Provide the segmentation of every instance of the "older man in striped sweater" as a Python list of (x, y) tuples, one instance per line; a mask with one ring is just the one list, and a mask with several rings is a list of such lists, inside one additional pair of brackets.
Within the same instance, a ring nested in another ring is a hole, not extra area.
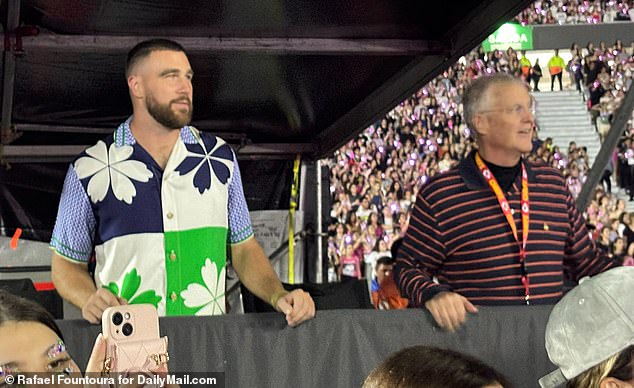
[(466, 122), (476, 137), (478, 148), (456, 167), (431, 179), (420, 191), (403, 244), (397, 258), (394, 275), (402, 294), (410, 300), (410, 305), (427, 308), (441, 327), (453, 331), (465, 321), (467, 313), (477, 313), (477, 305), (491, 305), (554, 304), (562, 297), (564, 276), (577, 280), (583, 276), (596, 274), (614, 266), (613, 262), (597, 250), (560, 172), (554, 168), (529, 162), (522, 157), (531, 152), (534, 121), (531, 98), (526, 86), (506, 73), (476, 79), (465, 93), (463, 100)]

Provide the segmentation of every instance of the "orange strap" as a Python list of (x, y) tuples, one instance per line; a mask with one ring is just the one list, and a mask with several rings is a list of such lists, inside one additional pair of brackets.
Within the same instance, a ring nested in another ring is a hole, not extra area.
[(519, 246), (520, 256), (520, 263), (522, 270), (522, 280), (525, 290), (525, 299), (527, 304), (529, 303), (530, 287), (529, 279), (526, 267), (526, 248), (529, 231), (530, 211), (529, 202), (528, 178), (525, 166), (523, 162), (521, 163), (522, 169), (521, 211), (522, 225), (522, 240), (520, 243), (517, 230), (510, 206), (498, 182), (477, 152), (475, 153), (475, 161), (483, 176), (487, 181), (490, 187), (495, 194), (505, 217), (512, 231), (514, 237)]

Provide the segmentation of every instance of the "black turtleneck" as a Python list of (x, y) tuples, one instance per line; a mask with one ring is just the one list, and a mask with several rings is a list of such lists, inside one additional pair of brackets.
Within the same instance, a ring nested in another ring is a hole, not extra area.
[(499, 166), (487, 161), (483, 157), (483, 160), (493, 175), (496, 179), (500, 186), (505, 192), (509, 192), (519, 173), (521, 169), (521, 159), (515, 166), (509, 167)]

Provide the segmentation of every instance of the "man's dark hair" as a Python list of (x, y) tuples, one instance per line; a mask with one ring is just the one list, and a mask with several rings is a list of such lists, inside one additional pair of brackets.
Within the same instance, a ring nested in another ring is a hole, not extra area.
[(381, 265), (393, 265), (395, 261), (395, 259), (388, 256), (385, 256), (378, 258), (376, 262), (376, 268), (377, 268)]
[(127, 78), (134, 65), (151, 54), (151, 52), (164, 50), (171, 51), (176, 51), (186, 53), (184, 48), (177, 42), (165, 39), (152, 39), (150, 40), (142, 41), (136, 45), (129, 51), (127, 56), (125, 73)]
[(494, 369), (476, 358), (447, 349), (423, 346), (413, 346), (399, 351), (391, 355), (371, 372), (364, 382), (363, 388), (401, 387), (406, 388), (444, 388), (448, 387), (477, 388), (496, 383), (500, 384), (505, 388), (511, 387), (510, 382), (501, 374)]
[(63, 336), (52, 315), (42, 306), (34, 302), (12, 294), (5, 290), (0, 289), (0, 325), (9, 322), (38, 322), (46, 326), (55, 332), (59, 338), (63, 340)]

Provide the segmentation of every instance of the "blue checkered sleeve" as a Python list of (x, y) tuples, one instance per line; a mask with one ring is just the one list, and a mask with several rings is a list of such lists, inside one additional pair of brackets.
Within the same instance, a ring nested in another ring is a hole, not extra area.
[(234, 244), (241, 242), (245, 240), (253, 235), (253, 230), (248, 209), (243, 190), (240, 171), (238, 165), (237, 159), (234, 152), (233, 158), (234, 162), (233, 176), (230, 182), (228, 190), (228, 207), (229, 229), (229, 243)]
[(73, 166), (71, 165), (66, 176), (61, 196), (56, 222), (51, 239), (50, 246), (59, 254), (70, 259), (80, 262), (87, 262), (92, 254), (93, 248), (93, 244), (96, 222), (88, 196), (80, 182)]

